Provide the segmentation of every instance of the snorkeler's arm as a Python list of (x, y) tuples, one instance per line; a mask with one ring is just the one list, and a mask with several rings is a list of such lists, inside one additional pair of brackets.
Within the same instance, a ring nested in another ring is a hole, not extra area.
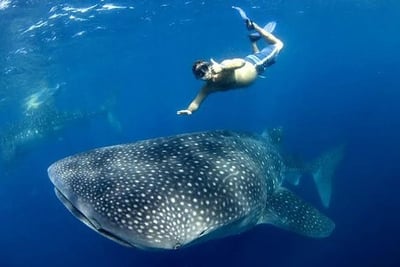
[(275, 45), (277, 50), (280, 51), (283, 47), (284, 46), (282, 41), (274, 35), (271, 33), (267, 31), (254, 22), (252, 22), (252, 24), (254, 28), (260, 35), (266, 39), (266, 41), (270, 43)]
[(220, 63), (215, 62), (212, 58), (211, 60), (212, 64), (211, 67), (211, 71), (215, 74), (219, 73), (224, 70), (232, 70), (240, 68), (244, 66), (245, 64), (245, 60), (238, 58), (234, 58), (236, 59), (228, 59), (224, 60)]
[(211, 91), (212, 91), (210, 86), (207, 84), (205, 84), (201, 89), (197, 95), (189, 105), (187, 109), (177, 111), (177, 114), (180, 115), (190, 115), (195, 111), (198, 109), (201, 104)]

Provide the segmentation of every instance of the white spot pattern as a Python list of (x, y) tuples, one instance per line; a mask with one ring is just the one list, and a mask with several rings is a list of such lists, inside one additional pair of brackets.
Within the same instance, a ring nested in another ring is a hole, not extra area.
[(133, 246), (163, 248), (176, 248), (189, 243), (204, 235), (244, 220), (250, 225), (256, 225), (264, 210), (268, 198), (281, 183), (283, 163), (276, 149), (262, 137), (226, 131), (215, 131), (181, 135), (136, 142), (137, 143), (100, 148), (60, 160), (49, 168), (49, 175), (57, 190), (84, 216), (95, 225), (100, 225), (103, 234)]

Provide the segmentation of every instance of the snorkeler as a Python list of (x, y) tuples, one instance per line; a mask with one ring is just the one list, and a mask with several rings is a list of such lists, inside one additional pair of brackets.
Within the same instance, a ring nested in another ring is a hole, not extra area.
[[(202, 60), (196, 61), (192, 67), (192, 71), (196, 79), (200, 79), (206, 82), (194, 99), (186, 109), (177, 111), (177, 115), (190, 115), (197, 110), (206, 97), (211, 93), (221, 91), (226, 91), (232, 89), (247, 87), (256, 80), (257, 76), (263, 73), (268, 66), (272, 65), (283, 46), (283, 42), (272, 34), (276, 24), (275, 22), (270, 22), (263, 28), (249, 19), (241, 8), (237, 7), (232, 7), (238, 11), (245, 23), (248, 30), (253, 32), (248, 35), (252, 46), (253, 53), (243, 58), (226, 59), (219, 63), (211, 59), (210, 62)], [(256, 43), (261, 37), (265, 39), (268, 45), (260, 51)]]

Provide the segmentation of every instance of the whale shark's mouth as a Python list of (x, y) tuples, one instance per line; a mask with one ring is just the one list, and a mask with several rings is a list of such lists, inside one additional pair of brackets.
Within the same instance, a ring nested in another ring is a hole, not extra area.
[(91, 228), (97, 232), (110, 239), (120, 244), (125, 246), (132, 247), (133, 245), (128, 242), (120, 237), (101, 227), (101, 224), (94, 219), (93, 218), (89, 218), (82, 212), (72, 204), (72, 202), (68, 200), (68, 199), (60, 190), (55, 187), (55, 189), (54, 187), (55, 193), (58, 198), (71, 213), (77, 218)]
[[(49, 178), (54, 186), (54, 190), (57, 197), (70, 212), (78, 219), (92, 229), (105, 237), (122, 245), (130, 247), (135, 247), (148, 250), (173, 249), (181, 249), (186, 244), (181, 240), (162, 240), (166, 242), (160, 242), (156, 243), (151, 239), (135, 231), (127, 231), (117, 222), (112, 221), (103, 214), (95, 210), (92, 203), (85, 201), (80, 194), (76, 193), (76, 188), (73, 187), (73, 181), (76, 177), (71, 174), (71, 171), (76, 162), (69, 158), (63, 161), (59, 161), (49, 166), (48, 171)], [(131, 214), (130, 216), (135, 216)]]

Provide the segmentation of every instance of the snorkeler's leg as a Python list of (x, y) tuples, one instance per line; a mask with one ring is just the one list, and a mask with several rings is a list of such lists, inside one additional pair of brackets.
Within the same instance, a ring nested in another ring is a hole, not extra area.
[(251, 45), (251, 46), (253, 53), (258, 53), (260, 51), (257, 45), (257, 41), (261, 38), (261, 35), (257, 32), (253, 32), (248, 35)]
[(278, 50), (281, 50), (283, 47), (283, 42), (278, 38), (274, 35), (258, 25), (257, 23), (253, 22), (252, 24), (254, 28), (268, 43), (273, 44), (275, 45)]
[(177, 111), (177, 114), (180, 115), (190, 115), (197, 110), (201, 104), (211, 91), (207, 84), (206, 85), (202, 87), (202, 88), (194, 99), (185, 110), (181, 110)]
[(256, 43), (257, 42), (251, 42), (252, 49), (253, 53), (257, 53), (260, 52), (260, 51)]

